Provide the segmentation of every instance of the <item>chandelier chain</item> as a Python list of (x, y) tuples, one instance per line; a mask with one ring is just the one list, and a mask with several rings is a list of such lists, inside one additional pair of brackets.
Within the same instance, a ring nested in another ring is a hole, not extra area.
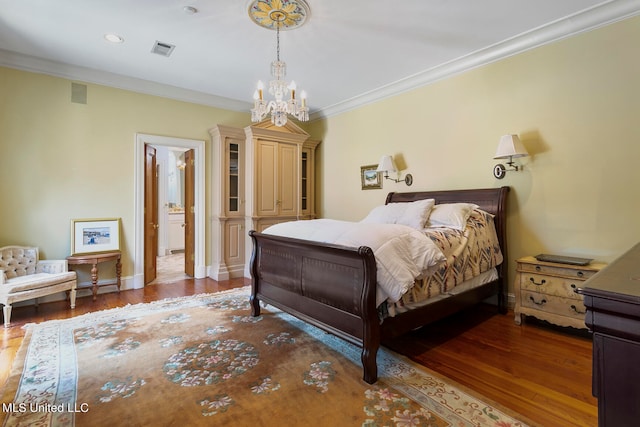
[(280, 22), (278, 22), (276, 30), (277, 38), (277, 61), (280, 61)]

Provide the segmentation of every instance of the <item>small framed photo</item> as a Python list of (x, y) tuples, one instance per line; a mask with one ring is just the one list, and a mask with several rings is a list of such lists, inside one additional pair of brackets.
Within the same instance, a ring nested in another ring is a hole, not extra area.
[(74, 255), (100, 253), (120, 250), (120, 218), (106, 218), (102, 219), (72, 219), (71, 224), (71, 254)]
[(382, 172), (376, 172), (377, 165), (369, 165), (367, 166), (361, 166), (361, 180), (362, 190), (371, 189), (382, 189)]

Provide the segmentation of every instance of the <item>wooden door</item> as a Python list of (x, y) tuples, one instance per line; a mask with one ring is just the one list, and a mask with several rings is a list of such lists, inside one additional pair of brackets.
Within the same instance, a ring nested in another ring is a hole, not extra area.
[(156, 278), (158, 243), (158, 196), (157, 173), (156, 149), (150, 145), (145, 144), (145, 161), (144, 184), (144, 283), (146, 284), (152, 281)]
[(195, 150), (192, 149), (185, 152), (185, 195), (185, 274), (193, 277), (195, 274), (195, 212)]

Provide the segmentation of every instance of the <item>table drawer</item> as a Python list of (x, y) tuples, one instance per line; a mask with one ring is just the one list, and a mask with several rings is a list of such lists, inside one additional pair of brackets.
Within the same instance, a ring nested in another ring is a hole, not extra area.
[(574, 277), (577, 279), (585, 280), (597, 273), (597, 270), (591, 269), (582, 269), (559, 266), (554, 266), (543, 264), (539, 264), (519, 263), (519, 270), (525, 272), (530, 272), (544, 274), (559, 275), (569, 277)]
[(520, 287), (523, 291), (527, 290), (539, 293), (568, 298), (582, 300), (582, 296), (575, 292), (582, 284), (583, 280), (572, 279), (561, 277), (550, 276), (533, 273), (524, 272), (520, 274)]
[(572, 299), (523, 290), (521, 294), (521, 305), (524, 307), (550, 313), (582, 320), (584, 321), (586, 312), (586, 308), (581, 300)]

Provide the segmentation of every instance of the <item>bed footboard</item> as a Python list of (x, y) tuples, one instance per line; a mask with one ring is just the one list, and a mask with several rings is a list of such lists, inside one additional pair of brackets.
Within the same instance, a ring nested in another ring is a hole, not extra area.
[(364, 370), (363, 380), (373, 384), (377, 379), (376, 357), (380, 342), (380, 327), (375, 303), (376, 297), (376, 264), (373, 252), (369, 247), (350, 248), (276, 236), (249, 231), (254, 247), (251, 262), (252, 287), (250, 299), (253, 317), (260, 315), (260, 301), (270, 304), (305, 321), (362, 347), (361, 358)]

